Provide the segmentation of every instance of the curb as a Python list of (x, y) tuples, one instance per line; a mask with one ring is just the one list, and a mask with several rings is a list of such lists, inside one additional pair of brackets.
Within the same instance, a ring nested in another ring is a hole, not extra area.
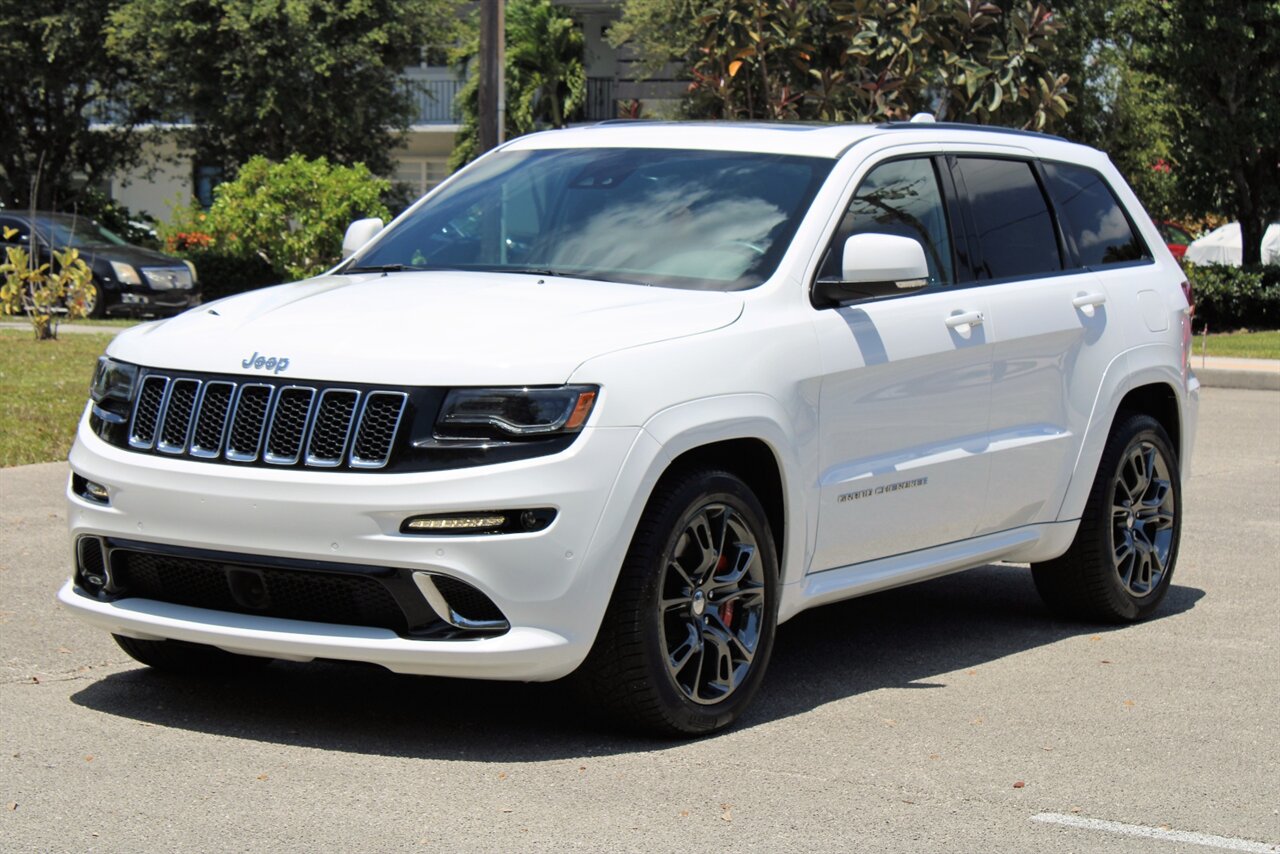
[(1280, 391), (1280, 373), (1255, 370), (1240, 370), (1213, 368), (1205, 368), (1194, 371), (1203, 387), (1274, 391)]

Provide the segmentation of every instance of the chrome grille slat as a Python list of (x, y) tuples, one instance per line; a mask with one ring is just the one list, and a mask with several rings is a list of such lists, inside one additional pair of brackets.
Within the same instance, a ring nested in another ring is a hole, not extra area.
[(350, 437), (361, 393), (355, 389), (325, 389), (321, 394), (308, 439), (306, 461), (307, 466), (334, 467), (341, 465)]
[(261, 447), (274, 390), (270, 385), (258, 383), (243, 384), (237, 391), (224, 454), (226, 459), (239, 462), (250, 462), (257, 459)]
[(315, 388), (291, 385), (278, 389), (272, 411), (263, 458), (266, 462), (277, 465), (291, 465), (299, 461), (313, 411), (316, 393)]
[(311, 382), (289, 383), (268, 378), (243, 383), (234, 376), (160, 372), (148, 368), (141, 377), (126, 432), (128, 447), (135, 451), (213, 462), (353, 470), (379, 470), (390, 464), (410, 398), (408, 391), (382, 388), (355, 388)]
[(407, 395), (402, 392), (376, 391), (368, 394), (361, 409), (349, 458), (349, 465), (354, 468), (369, 469), (381, 468), (387, 464), (407, 401)]
[(199, 380), (183, 377), (172, 380), (169, 385), (159, 420), (159, 427), (156, 437), (156, 449), (164, 453), (176, 455), (184, 453), (190, 432), (196, 401), (202, 384)]
[(130, 446), (137, 449), (149, 449), (153, 446), (160, 413), (170, 379), (164, 376), (150, 375), (145, 378), (141, 385), (132, 415), (128, 441)]
[(212, 459), (220, 455), (228, 421), (228, 416), (236, 387), (235, 383), (223, 381), (211, 381), (204, 384), (194, 421), (194, 425), (188, 451), (194, 457)]

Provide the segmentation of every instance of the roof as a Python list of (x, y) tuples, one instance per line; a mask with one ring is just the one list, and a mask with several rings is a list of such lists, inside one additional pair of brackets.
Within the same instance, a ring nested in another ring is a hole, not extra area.
[(596, 124), (542, 132), (520, 137), (504, 145), (506, 150), (527, 150), (584, 147), (622, 147), (744, 151), (833, 158), (838, 157), (854, 144), (873, 137), (890, 135), (905, 142), (982, 140), (1018, 144), (1067, 143), (1061, 138), (1039, 133), (1005, 128), (954, 123), (900, 122), (881, 124), (841, 124), (717, 121), (688, 122), (615, 120)]

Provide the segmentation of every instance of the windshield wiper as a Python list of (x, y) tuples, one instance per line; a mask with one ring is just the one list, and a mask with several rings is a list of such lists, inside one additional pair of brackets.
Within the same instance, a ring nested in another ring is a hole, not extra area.
[(382, 265), (362, 266), (351, 267), (341, 271), (344, 274), (367, 273), (379, 273), (386, 274), (395, 272), (416, 271), (426, 271), (432, 269), (425, 267), (407, 264), (394, 263)]
[(548, 268), (498, 265), (490, 266), (467, 266), (467, 271), (506, 273), (545, 276), (579, 278), (581, 274)]

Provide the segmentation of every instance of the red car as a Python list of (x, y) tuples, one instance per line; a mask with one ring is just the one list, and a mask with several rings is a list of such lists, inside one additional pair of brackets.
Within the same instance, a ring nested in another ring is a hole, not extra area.
[(1168, 221), (1158, 221), (1157, 227), (1172, 254), (1177, 260), (1181, 261), (1186, 253), (1188, 245), (1192, 242), (1192, 237), (1181, 225)]

